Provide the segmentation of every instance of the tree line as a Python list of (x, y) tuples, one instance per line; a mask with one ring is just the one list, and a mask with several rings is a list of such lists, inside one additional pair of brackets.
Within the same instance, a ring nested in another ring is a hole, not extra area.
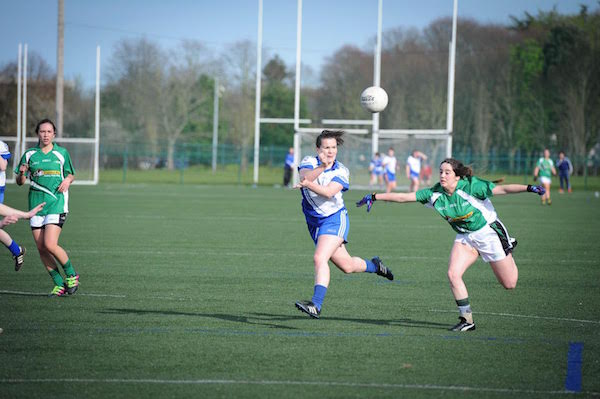
[[(561, 15), (556, 10), (513, 18), (509, 26), (486, 24), (459, 18), (457, 47), (453, 142), (455, 153), (485, 156), (494, 153), (534, 156), (546, 147), (565, 150), (575, 160), (584, 160), (600, 141), (600, 9), (590, 10), (583, 5), (577, 15)], [(172, 169), (177, 146), (183, 143), (209, 143), (212, 138), (213, 99), (216, 76), (221, 84), (219, 141), (240, 147), (242, 154), (249, 154), (254, 135), (255, 43), (243, 40), (230, 46), (221, 54), (215, 54), (196, 41), (185, 41), (173, 49), (165, 49), (148, 39), (127, 39), (118, 43), (106, 63), (101, 95), (102, 139), (110, 142), (129, 143), (166, 152), (166, 165)], [(421, 29), (396, 28), (384, 32), (381, 83), (391, 97), (388, 107), (381, 115), (381, 128), (445, 128), (447, 101), (448, 48), (451, 35), (451, 18), (442, 18)], [(301, 117), (318, 121), (323, 118), (366, 119), (369, 115), (359, 106), (359, 93), (372, 82), (374, 39), (364, 47), (344, 46), (328, 57), (321, 70), (317, 84), (301, 87)], [(294, 100), (294, 66), (289, 66), (276, 54), (267, 54), (263, 71), (261, 117), (292, 117)], [(45, 61), (33, 52), (29, 61), (28, 131), (32, 131), (36, 120), (54, 114), (54, 73)], [(64, 136), (85, 136), (93, 133), (93, 94), (76, 80), (65, 87)], [(5, 133), (10, 134), (16, 124), (16, 63), (0, 66), (0, 119)], [(261, 145), (287, 146), (292, 144), (293, 131), (290, 125), (262, 124)], [(243, 168), (248, 162), (248, 155), (242, 157)]]

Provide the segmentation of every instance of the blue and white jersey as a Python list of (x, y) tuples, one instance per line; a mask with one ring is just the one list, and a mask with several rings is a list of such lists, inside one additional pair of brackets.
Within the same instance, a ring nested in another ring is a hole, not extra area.
[[(325, 218), (345, 208), (344, 202), (342, 196), (342, 192), (347, 191), (349, 187), (349, 171), (345, 166), (336, 160), (331, 168), (326, 170), (315, 179), (316, 183), (322, 186), (326, 186), (333, 181), (340, 183), (343, 187), (341, 191), (331, 198), (327, 198), (315, 193), (307, 188), (302, 188), (301, 191), (303, 198), (302, 205), (304, 214), (308, 217), (319, 218)], [(312, 170), (319, 166), (321, 162), (317, 156), (307, 156), (302, 161), (297, 170), (307, 169)]]
[[(4, 159), (8, 162), (8, 161), (11, 157), (11, 154), (8, 145), (4, 142), (0, 140), (0, 157)], [(3, 192), (5, 187), (6, 181), (6, 175), (5, 170), (0, 170), (0, 192)]]
[(407, 163), (409, 167), (410, 171), (411, 174), (415, 174), (418, 177), (420, 173), (421, 167), (421, 159), (417, 157), (413, 157), (411, 154), (407, 159)]
[(386, 155), (383, 159), (383, 164), (387, 173), (395, 174), (396, 170), (397, 160), (395, 156), (388, 156)]
[(383, 166), (383, 162), (381, 158), (375, 158), (371, 160), (370, 165), (370, 170), (376, 175), (382, 175), (384, 171)]

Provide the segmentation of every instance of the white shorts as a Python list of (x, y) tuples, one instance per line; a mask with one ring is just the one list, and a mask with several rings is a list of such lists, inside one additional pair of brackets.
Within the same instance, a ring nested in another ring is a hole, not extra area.
[(37, 215), (32, 217), (30, 220), (30, 227), (33, 229), (37, 229), (42, 228), (46, 225), (51, 224), (59, 225), (57, 226), (62, 227), (66, 219), (66, 213), (61, 214), (51, 214), (40, 216)]
[(540, 183), (545, 184), (551, 184), (551, 178), (549, 177), (543, 176), (539, 176)]
[(457, 234), (455, 241), (464, 244), (468, 245), (478, 251), (483, 261), (487, 263), (492, 262), (499, 261), (505, 258), (513, 250), (516, 245), (516, 240), (510, 237), (504, 225), (498, 220), (489, 225), (485, 226), (476, 232)]

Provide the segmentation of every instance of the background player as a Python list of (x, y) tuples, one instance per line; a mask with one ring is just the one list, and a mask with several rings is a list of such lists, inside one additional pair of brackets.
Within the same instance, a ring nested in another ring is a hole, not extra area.
[(467, 289), (462, 276), (480, 255), (483, 261), (489, 263), (497, 279), (505, 289), (515, 289), (518, 278), (518, 270), (512, 254), (517, 241), (510, 237), (505, 227), (498, 218), (490, 199), (493, 195), (510, 194), (524, 192), (533, 192), (543, 196), (544, 187), (515, 184), (500, 185), (472, 176), (472, 170), (457, 160), (449, 158), (440, 163), (440, 181), (435, 186), (410, 193), (377, 193), (367, 194), (356, 206), (367, 205), (367, 212), (376, 200), (392, 201), (401, 203), (417, 201), (437, 211), (457, 233), (450, 255), (448, 270), (448, 276), (451, 290), (459, 310), (459, 323), (452, 327), (451, 331), (469, 331), (475, 329)]
[(349, 229), (349, 220), (342, 196), (343, 192), (349, 189), (349, 171), (345, 166), (336, 160), (339, 145), (343, 144), (342, 131), (332, 131), (324, 130), (316, 139), (317, 156), (308, 156), (303, 159), (299, 167), (299, 174), (300, 182), (294, 188), (301, 188), (302, 198), (302, 207), (309, 232), (316, 246), (313, 258), (315, 273), (314, 295), (310, 301), (298, 301), (295, 305), (298, 309), (314, 318), (319, 318), (322, 306), (330, 280), (330, 271), (328, 261), (331, 260), (343, 273), (376, 273), (393, 281), (393, 273), (384, 266), (378, 257), (368, 260), (350, 256), (345, 246)]
[[(8, 249), (11, 253), (15, 263), (15, 271), (19, 271), (24, 263), (24, 256), (26, 252), (26, 249), (17, 244), (6, 231), (3, 230), (4, 224), (0, 228), (0, 240)], [(0, 204), (3, 204), (4, 200), (6, 179), (6, 171), (11, 155), (8, 145), (4, 142), (0, 140)]]
[(384, 172), (382, 160), (379, 152), (376, 152), (370, 163), (369, 167), (370, 175), (370, 185), (373, 186), (377, 184), (383, 186), (383, 178)]
[[(61, 296), (66, 293), (73, 294), (77, 291), (79, 283), (79, 275), (75, 272), (68, 255), (64, 249), (58, 245), (58, 240), (67, 216), (68, 211), (69, 194), (68, 190), (74, 178), (74, 171), (68, 151), (54, 143), (55, 133), (55, 125), (50, 119), (43, 119), (35, 126), (39, 141), (37, 146), (29, 149), (24, 153), (15, 172), (18, 172), (16, 183), (22, 186), (26, 181), (26, 177), (30, 178), (29, 201), (30, 210), (36, 203), (45, 202), (46, 205), (39, 215), (32, 217), (30, 221), (33, 236), (41, 258), (55, 285), (50, 296)], [(60, 263), (66, 275), (66, 282), (62, 278), (55, 261)]]
[(541, 199), (542, 205), (546, 204), (551, 205), (550, 189), (551, 185), (551, 176), (556, 174), (556, 170), (554, 166), (554, 163), (550, 157), (550, 149), (544, 149), (544, 154), (541, 158), (540, 157), (534, 170), (534, 182), (539, 177), (540, 182), (545, 189), (545, 193)]
[(410, 182), (410, 186), (409, 191), (412, 192), (417, 191), (419, 188), (420, 177), (421, 167), (421, 161), (427, 160), (427, 156), (423, 153), (414, 149), (412, 153), (407, 159), (406, 170), (406, 176)]
[(397, 184), (396, 179), (397, 161), (393, 147), (389, 147), (387, 155), (383, 159), (382, 165), (383, 163), (385, 173), (384, 176), (386, 183), (386, 192), (391, 192), (395, 189)]

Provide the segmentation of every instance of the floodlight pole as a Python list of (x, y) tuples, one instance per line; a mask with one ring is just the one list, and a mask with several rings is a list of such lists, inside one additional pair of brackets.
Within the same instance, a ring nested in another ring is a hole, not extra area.
[(457, 18), (458, 0), (454, 0), (452, 27), (452, 38), (450, 44), (450, 54), (448, 74), (448, 89), (447, 112), (447, 124), (446, 128), (448, 132), (446, 157), (448, 158), (452, 157), (452, 145), (453, 123), (454, 101), (455, 79), (456, 46), (457, 22)]
[(254, 172), (253, 181), (255, 185), (258, 183), (259, 173), (259, 157), (260, 135), (260, 114), (261, 98), (262, 50), (263, 19), (263, 1), (259, 0), (258, 9), (258, 27), (257, 50), (257, 62), (256, 66), (257, 70), (256, 74), (255, 115), (255, 126), (254, 149)]
[(216, 171), (217, 167), (217, 157), (218, 135), (219, 107), (219, 81), (218, 77), (214, 77), (214, 87), (213, 110), (213, 126), (212, 149), (212, 169), (213, 175)]
[[(381, 64), (382, 30), (382, 16), (383, 0), (378, 0), (378, 15), (377, 36), (377, 40), (375, 52), (374, 63), (374, 79), (373, 83), (375, 87), (380, 87)], [(372, 128), (372, 155), (378, 151), (379, 133), (379, 113), (373, 113), (372, 118), (373, 125)]]
[(24, 153), (26, 149), (26, 133), (27, 111), (27, 75), (28, 47), (27, 43), (24, 44), (23, 65), (23, 94), (22, 119), (22, 127), (21, 131), (22, 135), (21, 149), (20, 156)]
[(17, 159), (20, 159), (21, 155), (19, 150), (21, 145), (21, 107), (22, 95), (21, 91), (22, 85), (22, 45), (23, 44), (19, 43), (18, 48), (18, 52), (17, 85), (17, 136), (15, 146), (15, 156), (12, 163), (16, 166)]
[[(295, 84), (294, 111), (294, 164), (299, 165), (300, 144), (299, 135), (300, 109), (300, 93), (301, 71), (301, 55), (302, 33), (302, 0), (297, 0), (297, 32), (296, 55)], [(297, 168), (294, 168), (293, 173), (293, 181), (294, 183), (298, 181), (298, 173)]]
[(100, 128), (100, 58), (101, 52), (99, 44), (96, 50), (96, 69), (95, 102), (95, 127), (94, 134), (95, 132), (94, 155), (94, 163), (93, 184), (98, 184), (99, 180), (99, 150)]

